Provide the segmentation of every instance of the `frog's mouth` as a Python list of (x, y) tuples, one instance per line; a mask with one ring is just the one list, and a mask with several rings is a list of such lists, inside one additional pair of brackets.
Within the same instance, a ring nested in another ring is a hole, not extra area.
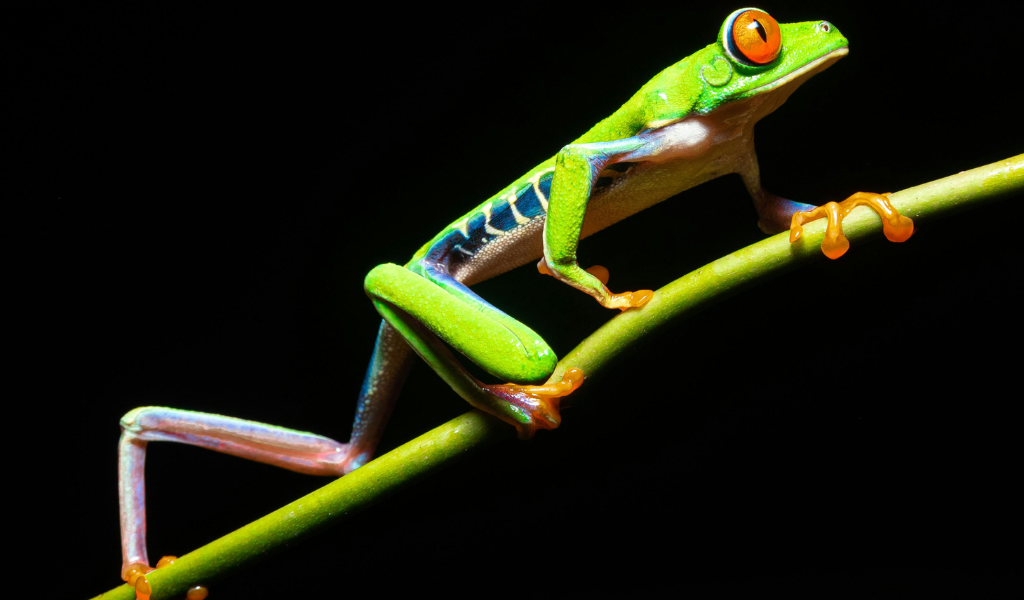
[(781, 86), (789, 84), (795, 80), (800, 79), (800, 83), (821, 71), (825, 70), (840, 58), (848, 54), (849, 50), (848, 46), (843, 46), (832, 51), (780, 78), (748, 91), (747, 94), (753, 94), (768, 91)]

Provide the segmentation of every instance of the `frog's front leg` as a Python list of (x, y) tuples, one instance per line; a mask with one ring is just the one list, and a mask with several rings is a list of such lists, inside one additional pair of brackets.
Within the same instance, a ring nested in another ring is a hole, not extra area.
[(815, 206), (783, 198), (764, 189), (761, 185), (759, 166), (751, 138), (743, 163), (739, 166), (738, 171), (752, 199), (759, 217), (758, 226), (764, 233), (773, 235), (789, 229), (792, 217), (796, 212), (813, 210)]
[(606, 308), (628, 309), (643, 306), (654, 294), (649, 290), (612, 294), (606, 286), (607, 270), (603, 268), (585, 270), (579, 266), (576, 255), (585, 215), (593, 187), (599, 175), (607, 166), (616, 162), (646, 158), (651, 154), (651, 143), (641, 135), (608, 142), (569, 144), (557, 154), (543, 241), (544, 255), (537, 267), (541, 273), (552, 275), (561, 281), (592, 296)]
[(121, 420), (122, 435), (119, 444), (118, 476), (122, 551), (122, 578), (138, 589), (146, 586), (145, 574), (151, 570), (146, 548), (146, 514), (144, 465), (148, 443), (154, 441), (170, 441), (189, 444), (309, 474), (332, 476), (344, 475), (368, 461), (376, 448), (382, 430), (411, 364), (412, 352), (402, 336), (386, 323), (382, 323), (360, 395), (350, 441), (342, 443), (323, 436), (226, 416), (160, 407), (144, 407), (130, 411)]
[[(415, 352), (462, 397), (472, 405), (515, 426), (521, 438), (530, 438), (538, 428), (553, 429), (560, 424), (558, 399), (574, 391), (583, 382), (583, 373), (577, 369), (567, 370), (561, 382), (544, 385), (523, 385), (545, 380), (554, 369), (558, 359), (543, 339), (529, 328), (491, 305), (449, 275), (443, 265), (424, 262), (406, 268), (391, 264), (378, 266), (367, 275), (365, 289), (386, 322), (402, 335)], [(487, 385), (474, 378), (449, 351), (445, 342), (485, 370), (511, 384)]]
[(843, 233), (842, 220), (857, 206), (867, 206), (876, 212), (882, 220), (883, 232), (887, 239), (894, 242), (905, 242), (912, 234), (914, 229), (912, 220), (900, 214), (892, 205), (887, 194), (879, 194), (864, 192), (858, 192), (841, 202), (831, 202), (808, 211), (801, 211), (794, 214), (791, 221), (790, 234), (790, 243), (796, 242), (803, 234), (802, 224), (822, 218), (827, 218), (825, 236), (821, 245), (822, 252), (830, 258), (835, 259), (843, 255), (849, 248), (849, 242)]

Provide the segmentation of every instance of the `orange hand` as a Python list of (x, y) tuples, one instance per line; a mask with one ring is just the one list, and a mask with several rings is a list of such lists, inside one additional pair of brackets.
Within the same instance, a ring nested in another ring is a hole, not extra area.
[(639, 290), (632, 292), (625, 292), (617, 294), (612, 294), (609, 302), (607, 306), (610, 308), (618, 308), (623, 311), (633, 308), (638, 308), (643, 306), (653, 298), (654, 292), (651, 290)]
[(876, 194), (859, 191), (840, 203), (831, 202), (810, 211), (795, 213), (792, 218), (790, 236), (791, 243), (801, 238), (803, 231), (803, 224), (824, 217), (828, 220), (824, 239), (821, 246), (822, 252), (831, 259), (840, 258), (849, 248), (849, 242), (842, 231), (842, 221), (855, 207), (863, 205), (872, 208), (882, 218), (883, 232), (889, 241), (898, 242), (907, 241), (914, 231), (912, 220), (901, 215), (892, 205), (886, 194)]

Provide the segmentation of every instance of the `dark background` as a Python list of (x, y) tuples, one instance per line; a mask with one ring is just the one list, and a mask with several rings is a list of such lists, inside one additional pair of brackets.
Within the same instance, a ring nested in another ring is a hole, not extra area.
[[(89, 7), (14, 21), (4, 62), (18, 108), (7, 115), (15, 173), (6, 230), (14, 242), (10, 317), (30, 334), (16, 339), (11, 381), (28, 385), (10, 398), (19, 489), (51, 573), (69, 598), (96, 595), (120, 582), (115, 453), (119, 417), (137, 405), (167, 405), (264, 421), (345, 439), (379, 319), (360, 287), (364, 274), (380, 262), (403, 262), (438, 230), (612, 112), (658, 70), (712, 42), (733, 4), (631, 3), (560, 10), (549, 7), (404, 8), (382, 5), (320, 13), (256, 9), (211, 13), (209, 8)], [(906, 244), (859, 243), (841, 261), (820, 260), (721, 303), (638, 348), (581, 389), (560, 430), (487, 450), (238, 576), (210, 584), (215, 600), (351, 593), (350, 586), (383, 593), (607, 590), (615, 588), (713, 594), (812, 591), (833, 596), (943, 594), (1006, 590), (1020, 563), (1003, 545), (1019, 547), (1020, 469), (1020, 233), (1022, 196), (948, 218), (922, 222)], [(1018, 55), (1001, 9), (978, 2), (951, 14), (931, 7), (901, 13), (890, 4), (808, 2), (763, 6), (781, 22), (829, 19), (851, 40), (851, 54), (800, 90), (756, 131), (765, 187), (793, 199), (822, 204), (859, 190), (895, 191), (1024, 152), (1019, 96), (1012, 89)], [(185, 446), (159, 444), (149, 452), (150, 554), (184, 554), (327, 482)], [(655, 288), (763, 236), (739, 178), (727, 177), (695, 188), (583, 242), (579, 261), (609, 266), (614, 290)], [(561, 356), (612, 315), (589, 298), (527, 267), (478, 286), (478, 293), (540, 332)], [(466, 410), (466, 405), (423, 365), (416, 365), (382, 443), (386, 451)]]

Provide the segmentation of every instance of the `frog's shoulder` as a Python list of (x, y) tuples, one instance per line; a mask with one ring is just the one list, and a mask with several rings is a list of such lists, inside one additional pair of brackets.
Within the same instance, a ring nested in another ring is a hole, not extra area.
[(669, 66), (654, 76), (617, 110), (578, 139), (573, 143), (585, 143), (611, 141), (631, 137), (642, 131), (685, 118), (694, 112), (706, 85), (701, 76), (703, 63), (711, 60), (710, 55), (713, 51), (713, 44)]

